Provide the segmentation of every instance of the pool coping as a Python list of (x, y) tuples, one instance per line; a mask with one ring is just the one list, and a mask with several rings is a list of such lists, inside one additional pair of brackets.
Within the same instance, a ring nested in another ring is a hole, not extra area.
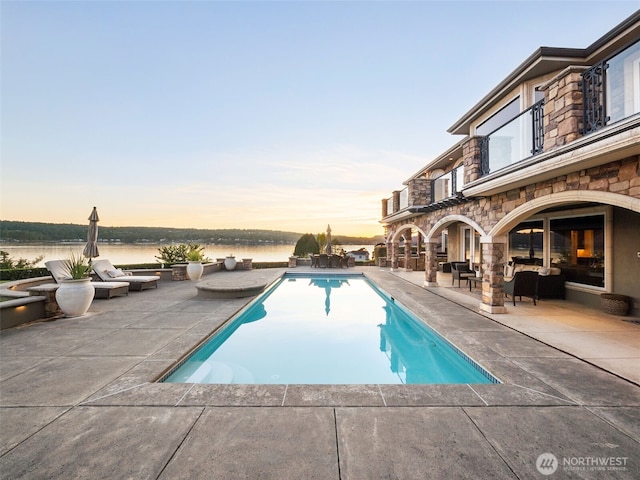
[[(274, 385), (250, 384), (201, 384), (157, 383), (179, 362), (175, 360), (162, 362), (148, 359), (138, 376), (136, 366), (124, 376), (107, 385), (79, 404), (86, 405), (235, 406), (269, 406), (273, 407), (312, 406), (334, 407), (343, 406), (365, 407), (424, 406), (579, 406), (585, 403), (552, 383), (539, 379), (536, 370), (506, 357), (500, 356), (490, 361), (481, 361), (487, 370), (501, 380), (501, 384), (483, 384), (373, 385), (278, 384)], [(449, 342), (460, 347), (435, 325), (426, 321), (420, 311), (407, 304), (413, 296), (430, 294), (419, 286), (403, 284), (401, 289), (380, 285), (380, 275), (361, 272), (378, 288), (400, 300), (402, 305)], [(249, 300), (203, 337), (180, 358), (185, 359), (239, 312), (249, 307), (256, 298)], [(475, 312), (471, 312), (448, 300), (438, 298), (438, 302), (451, 303), (451, 308), (462, 308), (466, 313), (489, 325), (489, 330), (507, 328)], [(571, 360), (571, 355), (518, 332), (528, 342), (552, 349), (551, 359)], [(486, 346), (470, 344), (464, 347), (472, 358), (478, 358)], [(640, 401), (632, 396), (621, 405), (640, 405)], [(284, 272), (275, 277), (268, 285), (278, 282)], [(596, 368), (584, 361), (586, 368)], [(153, 365), (153, 374), (148, 370)], [(351, 276), (355, 272), (344, 272)]]

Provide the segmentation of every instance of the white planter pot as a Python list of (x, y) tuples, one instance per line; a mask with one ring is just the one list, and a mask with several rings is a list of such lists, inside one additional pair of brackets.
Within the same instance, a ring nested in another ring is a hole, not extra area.
[(188, 278), (192, 281), (199, 281), (203, 273), (204, 268), (201, 262), (189, 262), (186, 269)]
[(90, 278), (85, 279), (67, 280), (62, 281), (55, 295), (57, 303), (64, 314), (69, 317), (82, 316), (88, 311), (94, 297), (95, 291)]
[(235, 269), (236, 265), (236, 261), (235, 257), (226, 257), (224, 261), (224, 263), (225, 269), (231, 271)]

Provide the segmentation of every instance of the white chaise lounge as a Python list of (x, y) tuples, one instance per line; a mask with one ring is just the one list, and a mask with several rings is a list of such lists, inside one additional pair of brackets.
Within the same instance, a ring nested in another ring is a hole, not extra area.
[[(109, 299), (115, 296), (128, 295), (129, 288), (129, 284), (125, 282), (114, 282), (110, 283), (102, 282), (91, 282), (95, 290), (94, 298), (103, 299)], [(72, 278), (65, 260), (52, 260), (44, 263), (50, 273), (56, 284), (60, 284), (63, 280)]]
[(128, 282), (130, 291), (139, 291), (151, 288), (157, 288), (157, 283), (160, 278), (161, 277), (153, 275), (143, 276), (133, 275), (129, 272), (125, 272), (113, 266), (111, 262), (107, 259), (93, 261), (92, 267), (97, 276), (105, 283), (116, 282)]

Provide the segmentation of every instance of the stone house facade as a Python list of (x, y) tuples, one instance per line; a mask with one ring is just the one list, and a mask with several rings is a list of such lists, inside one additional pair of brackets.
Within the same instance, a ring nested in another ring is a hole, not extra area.
[(387, 262), (394, 269), (425, 269), (425, 286), (435, 286), (439, 265), (462, 260), (482, 273), (482, 310), (496, 314), (506, 311), (504, 299), (505, 266), (514, 263), (527, 263), (562, 272), (566, 298), (594, 306), (599, 303), (602, 292), (628, 295), (636, 314), (640, 306), (640, 134), (640, 12), (635, 13), (586, 49), (572, 49), (541, 47), (450, 128), (447, 132), (465, 137), (404, 182), (405, 188), (394, 191), (391, 197), (382, 200), (382, 216), (387, 246)]

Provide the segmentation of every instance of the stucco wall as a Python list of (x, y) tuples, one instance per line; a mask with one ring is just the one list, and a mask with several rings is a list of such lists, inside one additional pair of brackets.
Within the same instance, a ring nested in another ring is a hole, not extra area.
[(614, 241), (616, 246), (613, 259), (614, 263), (614, 279), (613, 292), (619, 294), (627, 295), (631, 297), (635, 305), (634, 314), (640, 314), (640, 258), (636, 255), (640, 250), (640, 214), (627, 210), (619, 208), (614, 208)]

